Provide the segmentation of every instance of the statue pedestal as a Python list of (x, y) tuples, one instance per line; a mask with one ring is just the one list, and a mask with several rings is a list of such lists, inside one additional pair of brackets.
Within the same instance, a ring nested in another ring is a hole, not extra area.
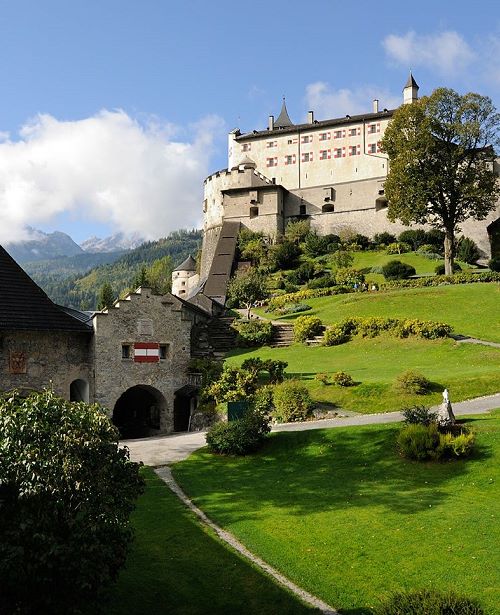
[(443, 403), (438, 407), (437, 414), (437, 420), (438, 424), (442, 426), (453, 425), (455, 422), (455, 417), (452, 408), (451, 403), (448, 401)]

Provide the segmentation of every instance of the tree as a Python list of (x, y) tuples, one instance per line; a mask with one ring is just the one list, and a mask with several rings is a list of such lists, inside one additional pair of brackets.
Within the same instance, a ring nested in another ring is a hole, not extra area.
[(252, 268), (245, 273), (238, 275), (231, 280), (228, 286), (228, 297), (231, 304), (237, 305), (241, 305), (247, 309), (247, 318), (250, 319), (250, 310), (257, 301), (265, 299), (269, 296), (265, 277)]
[(99, 295), (98, 305), (98, 309), (100, 310), (111, 307), (113, 305), (115, 298), (113, 290), (110, 284), (107, 281), (101, 288)]
[(99, 597), (99, 590), (115, 577), (124, 563), (132, 536), (128, 518), (143, 484), (138, 472), (139, 465), (129, 461), (128, 450), (118, 447), (118, 433), (100, 407), (79, 402), (71, 404), (47, 390), (25, 398), (16, 392), (7, 393), (0, 397), (0, 559), (0, 613), (77, 613), (80, 607)]
[(490, 99), (471, 92), (462, 96), (449, 89), (439, 88), (432, 95), (410, 104), (404, 105), (395, 112), (382, 140), (382, 149), (389, 157), (389, 173), (384, 187), (388, 202), (388, 218), (392, 221), (398, 219), (407, 225), (411, 223), (428, 224), (444, 232), (445, 273), (451, 275), (455, 250), (455, 235), (459, 230), (459, 224), (470, 218), (481, 221), (493, 210), (500, 195), (500, 191), (493, 165), (495, 149), (499, 142), (498, 132), (500, 117)]

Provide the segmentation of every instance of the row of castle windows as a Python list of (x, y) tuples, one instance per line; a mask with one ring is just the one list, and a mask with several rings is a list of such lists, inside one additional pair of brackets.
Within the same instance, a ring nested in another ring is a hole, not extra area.
[[(332, 149), (319, 150), (319, 160), (330, 160), (332, 157)], [(368, 144), (367, 149), (368, 154), (380, 153), (380, 142)], [(344, 147), (333, 149), (333, 158), (342, 158), (346, 157), (346, 148)], [(361, 154), (361, 146), (359, 144), (348, 147), (349, 156), (356, 156)], [(301, 156), (301, 163), (313, 162), (313, 152), (304, 152)], [(296, 163), (296, 154), (284, 156), (284, 165), (291, 165)], [(278, 157), (268, 157), (266, 160), (266, 167), (274, 167), (278, 166)]]
[[(322, 206), (321, 213), (329, 213), (334, 212), (335, 209), (333, 203), (327, 203)], [(250, 219), (252, 219), (259, 216), (259, 208), (256, 206), (251, 206), (249, 211), (249, 215)], [(306, 205), (302, 204), (299, 207), (299, 216), (307, 215)]]
[[(345, 129), (341, 129), (333, 131), (333, 139), (345, 138), (347, 134), (348, 137), (361, 136), (361, 127), (354, 127), (356, 128)], [(375, 123), (367, 125), (367, 134), (373, 134), (380, 133), (380, 123)], [(328, 131), (328, 132), (319, 133), (318, 137), (319, 141), (323, 141), (330, 140), (332, 136), (332, 132)], [(300, 138), (302, 144), (312, 143), (314, 135), (304, 135)], [(277, 147), (278, 140), (266, 141), (266, 148), (272, 148)], [(242, 151), (247, 152), (251, 151), (251, 143), (244, 143), (242, 146)], [(287, 145), (297, 144), (297, 138), (289, 139), (288, 138)]]

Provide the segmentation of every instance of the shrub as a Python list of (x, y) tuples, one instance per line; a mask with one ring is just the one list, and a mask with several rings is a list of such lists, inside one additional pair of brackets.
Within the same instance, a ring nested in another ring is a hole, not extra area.
[(324, 385), (330, 384), (329, 383), (329, 379), (328, 374), (324, 373), (316, 373), (315, 378), (317, 380), (323, 384)]
[(220, 361), (208, 358), (192, 358), (189, 363), (188, 369), (190, 373), (202, 373), (202, 386), (204, 387), (209, 385), (216, 380), (218, 380), (223, 370), (223, 363)]
[(340, 242), (340, 238), (335, 235), (320, 236), (314, 233), (309, 233), (306, 238), (303, 247), (305, 254), (311, 257), (316, 257), (324, 255), (331, 251), (332, 245), (338, 245)]
[(388, 245), (396, 242), (396, 237), (393, 235), (387, 232), (383, 232), (381, 233), (376, 234), (373, 238), (373, 243), (378, 246), (386, 246)]
[(306, 239), (310, 232), (310, 223), (308, 219), (304, 220), (297, 219), (288, 223), (285, 229), (285, 234), (286, 240), (291, 241), (298, 244)]
[(435, 287), (444, 284), (456, 284), (479, 283), (500, 282), (500, 273), (486, 271), (479, 273), (472, 273), (466, 272), (458, 273), (452, 276), (428, 276), (420, 278), (387, 282), (380, 285), (380, 290), (389, 290), (397, 288), (408, 288)]
[(360, 249), (365, 250), (369, 248), (370, 244), (370, 240), (367, 236), (357, 233), (352, 238), (350, 243), (360, 247)]
[(435, 252), (440, 254), (444, 254), (444, 239), (445, 235), (444, 232), (437, 229), (432, 229), (425, 233), (425, 241), (422, 243), (428, 244), (434, 246)]
[(287, 422), (302, 421), (307, 419), (311, 413), (313, 404), (307, 388), (299, 382), (294, 380), (288, 380), (278, 385), (274, 388), (273, 399), (274, 406), (273, 417), (278, 423)]
[(447, 459), (462, 458), (470, 456), (475, 446), (475, 434), (462, 425), (460, 424), (458, 433), (447, 430), (443, 433), (440, 433), (440, 441), (435, 453), (436, 459)]
[(142, 490), (143, 482), (138, 473), (138, 465), (130, 462), (128, 450), (119, 447), (118, 432), (98, 405), (71, 403), (59, 398), (50, 390), (23, 397), (15, 391), (0, 397), (0, 612), (5, 613), (73, 613), (99, 599), (103, 587), (114, 579), (125, 561), (132, 535), (129, 520), (135, 500)]
[(392, 260), (383, 266), (382, 270), (385, 280), (395, 280), (406, 279), (415, 274), (416, 272), (415, 268), (407, 264), (397, 260)]
[(257, 383), (257, 373), (233, 367), (225, 366), (219, 379), (206, 388), (205, 394), (208, 399), (214, 399), (218, 404), (229, 401), (237, 401), (246, 399), (254, 393)]
[(286, 240), (273, 246), (270, 251), (269, 258), (271, 267), (273, 271), (284, 269), (290, 269), (296, 266), (298, 258), (301, 252), (299, 246), (291, 241)]
[(358, 285), (364, 282), (365, 278), (364, 274), (359, 270), (352, 268), (346, 267), (342, 267), (337, 269), (335, 273), (335, 277), (337, 284), (342, 285), (352, 285), (356, 284)]
[(310, 310), (311, 306), (301, 303), (296, 303), (289, 305), (285, 305), (284, 307), (276, 309), (275, 312), (280, 315), (294, 314)]
[(400, 454), (406, 458), (421, 461), (436, 457), (435, 453), (439, 446), (440, 440), (440, 435), (436, 423), (430, 423), (429, 425), (415, 424), (411, 424), (407, 425), (400, 430), (397, 437), (397, 443)]
[(425, 406), (410, 406), (402, 409), (402, 413), (404, 417), (404, 423), (408, 425), (411, 424), (415, 424), (428, 425), (433, 422), (436, 422), (437, 417), (437, 413), (431, 411), (429, 407)]
[(374, 615), (484, 615), (484, 611), (476, 601), (456, 594), (452, 592), (443, 593), (436, 590), (426, 589), (420, 589), (407, 592), (402, 592), (396, 593), (375, 608)]
[(310, 280), (307, 285), (307, 289), (311, 289), (328, 288), (334, 286), (336, 282), (335, 278), (330, 274), (326, 275), (323, 275), (320, 277)]
[(268, 385), (260, 388), (256, 391), (253, 397), (252, 402), (252, 406), (253, 410), (263, 416), (270, 417), (274, 411), (274, 407), (273, 396), (274, 386)]
[(328, 346), (334, 346), (342, 344), (350, 340), (350, 335), (346, 333), (340, 324), (336, 324), (327, 328), (324, 335), (323, 341), (323, 345)]
[(413, 370), (407, 370), (399, 375), (396, 379), (395, 384), (396, 389), (404, 393), (424, 395), (429, 392), (431, 385), (430, 381), (423, 375)]
[(393, 255), (394, 254), (401, 254), (405, 253), (410, 252), (411, 248), (407, 243), (401, 242), (397, 242), (388, 245), (386, 250), (387, 254)]
[(500, 258), (499, 256), (491, 258), (488, 262), (488, 266), (492, 272), (500, 272)]
[(295, 341), (303, 342), (317, 335), (321, 334), (323, 327), (321, 320), (317, 317), (313, 316), (299, 316), (295, 321), (293, 330)]
[(296, 269), (292, 271), (288, 274), (287, 278), (290, 283), (299, 285), (303, 284), (307, 282), (314, 277), (315, 273), (315, 267), (313, 263), (309, 261), (303, 263)]
[(209, 449), (212, 453), (224, 455), (245, 455), (255, 451), (260, 447), (270, 430), (269, 420), (263, 414), (252, 409), (247, 409), (243, 417), (237, 420), (229, 422), (221, 422), (214, 425), (210, 428), (206, 435), (206, 441)]
[[(435, 267), (435, 274), (438, 275), (444, 275), (445, 273), (445, 267), (444, 263), (440, 264)], [(454, 273), (463, 271), (461, 267), (458, 263), (454, 262), (452, 268)]]
[(421, 229), (410, 229), (402, 232), (398, 237), (398, 241), (404, 243), (409, 244), (414, 252), (422, 245), (431, 242), (427, 242), (427, 235), (425, 231)]
[(332, 382), (337, 385), (343, 387), (349, 387), (354, 386), (354, 380), (350, 375), (343, 371), (339, 371), (332, 375)]
[(458, 242), (457, 251), (457, 258), (460, 260), (469, 264), (474, 264), (480, 258), (481, 254), (478, 247), (475, 242), (471, 239), (466, 237), (462, 237)]
[(310, 290), (306, 289), (295, 292), (273, 297), (268, 303), (267, 311), (273, 311), (280, 307), (282, 307), (289, 303), (307, 300), (307, 299), (354, 292), (353, 287), (339, 286), (334, 286), (329, 288)]
[(331, 259), (335, 268), (346, 268), (351, 267), (354, 261), (354, 258), (351, 253), (343, 249), (339, 249), (332, 255)]
[(233, 327), (238, 333), (236, 342), (239, 347), (255, 347), (267, 344), (271, 341), (273, 334), (273, 326), (271, 322), (258, 319), (254, 319), (249, 321), (240, 321), (233, 324)]

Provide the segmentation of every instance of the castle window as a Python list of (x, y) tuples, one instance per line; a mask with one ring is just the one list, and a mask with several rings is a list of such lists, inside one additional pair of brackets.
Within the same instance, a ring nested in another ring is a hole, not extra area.
[(289, 165), (297, 163), (296, 162), (296, 156), (295, 154), (293, 155), (289, 155), (285, 156), (285, 165)]
[(303, 144), (312, 142), (313, 139), (312, 136), (308, 135), (304, 135), (306, 136), (302, 136), (301, 141)]
[(272, 148), (277, 146), (277, 141), (271, 141), (267, 142), (267, 148)]
[(370, 134), (374, 134), (375, 132), (376, 134), (377, 128), (376, 124), (372, 124), (368, 126), (368, 133)]
[(334, 212), (334, 205), (331, 203), (327, 203), (322, 206), (322, 211), (323, 213), (327, 213)]
[(251, 151), (251, 143), (246, 143), (242, 145), (242, 151), (245, 152)]
[(252, 207), (250, 207), (250, 217), (251, 219), (259, 216), (259, 208), (254, 206)]
[(311, 152), (307, 152), (302, 154), (302, 162), (312, 162), (313, 160), (313, 153)]
[(306, 215), (306, 205), (302, 204), (299, 207), (299, 215)]
[(326, 160), (331, 158), (331, 150), (327, 149), (329, 150), (320, 150), (319, 160)]
[(330, 132), (326, 132), (324, 133), (320, 133), (319, 138), (320, 141), (322, 141), (330, 139), (331, 135)]
[(368, 153), (373, 154), (377, 152), (377, 145), (376, 143), (372, 143), (368, 145)]
[(339, 138), (343, 138), (341, 137), (345, 136), (345, 131), (341, 130), (338, 130), (334, 131), (334, 137), (335, 139)]
[(160, 360), (165, 360), (168, 358), (169, 350), (169, 344), (160, 344), (159, 347), (159, 356)]
[(293, 144), (293, 140), (292, 139), (288, 139), (287, 144), (289, 145)]
[(266, 158), (266, 166), (269, 167), (274, 167), (278, 165), (278, 158), (276, 157)]
[(334, 158), (341, 158), (343, 154), (343, 148), (336, 148), (334, 151)]
[(131, 345), (129, 344), (122, 344), (121, 349), (121, 355), (122, 359), (130, 359), (131, 357)]
[(360, 134), (360, 128), (351, 128), (349, 131), (349, 136), (358, 136), (356, 135)]
[(354, 146), (350, 146), (349, 149), (349, 156), (355, 156), (359, 154), (361, 152), (359, 151), (360, 147), (358, 144)]

